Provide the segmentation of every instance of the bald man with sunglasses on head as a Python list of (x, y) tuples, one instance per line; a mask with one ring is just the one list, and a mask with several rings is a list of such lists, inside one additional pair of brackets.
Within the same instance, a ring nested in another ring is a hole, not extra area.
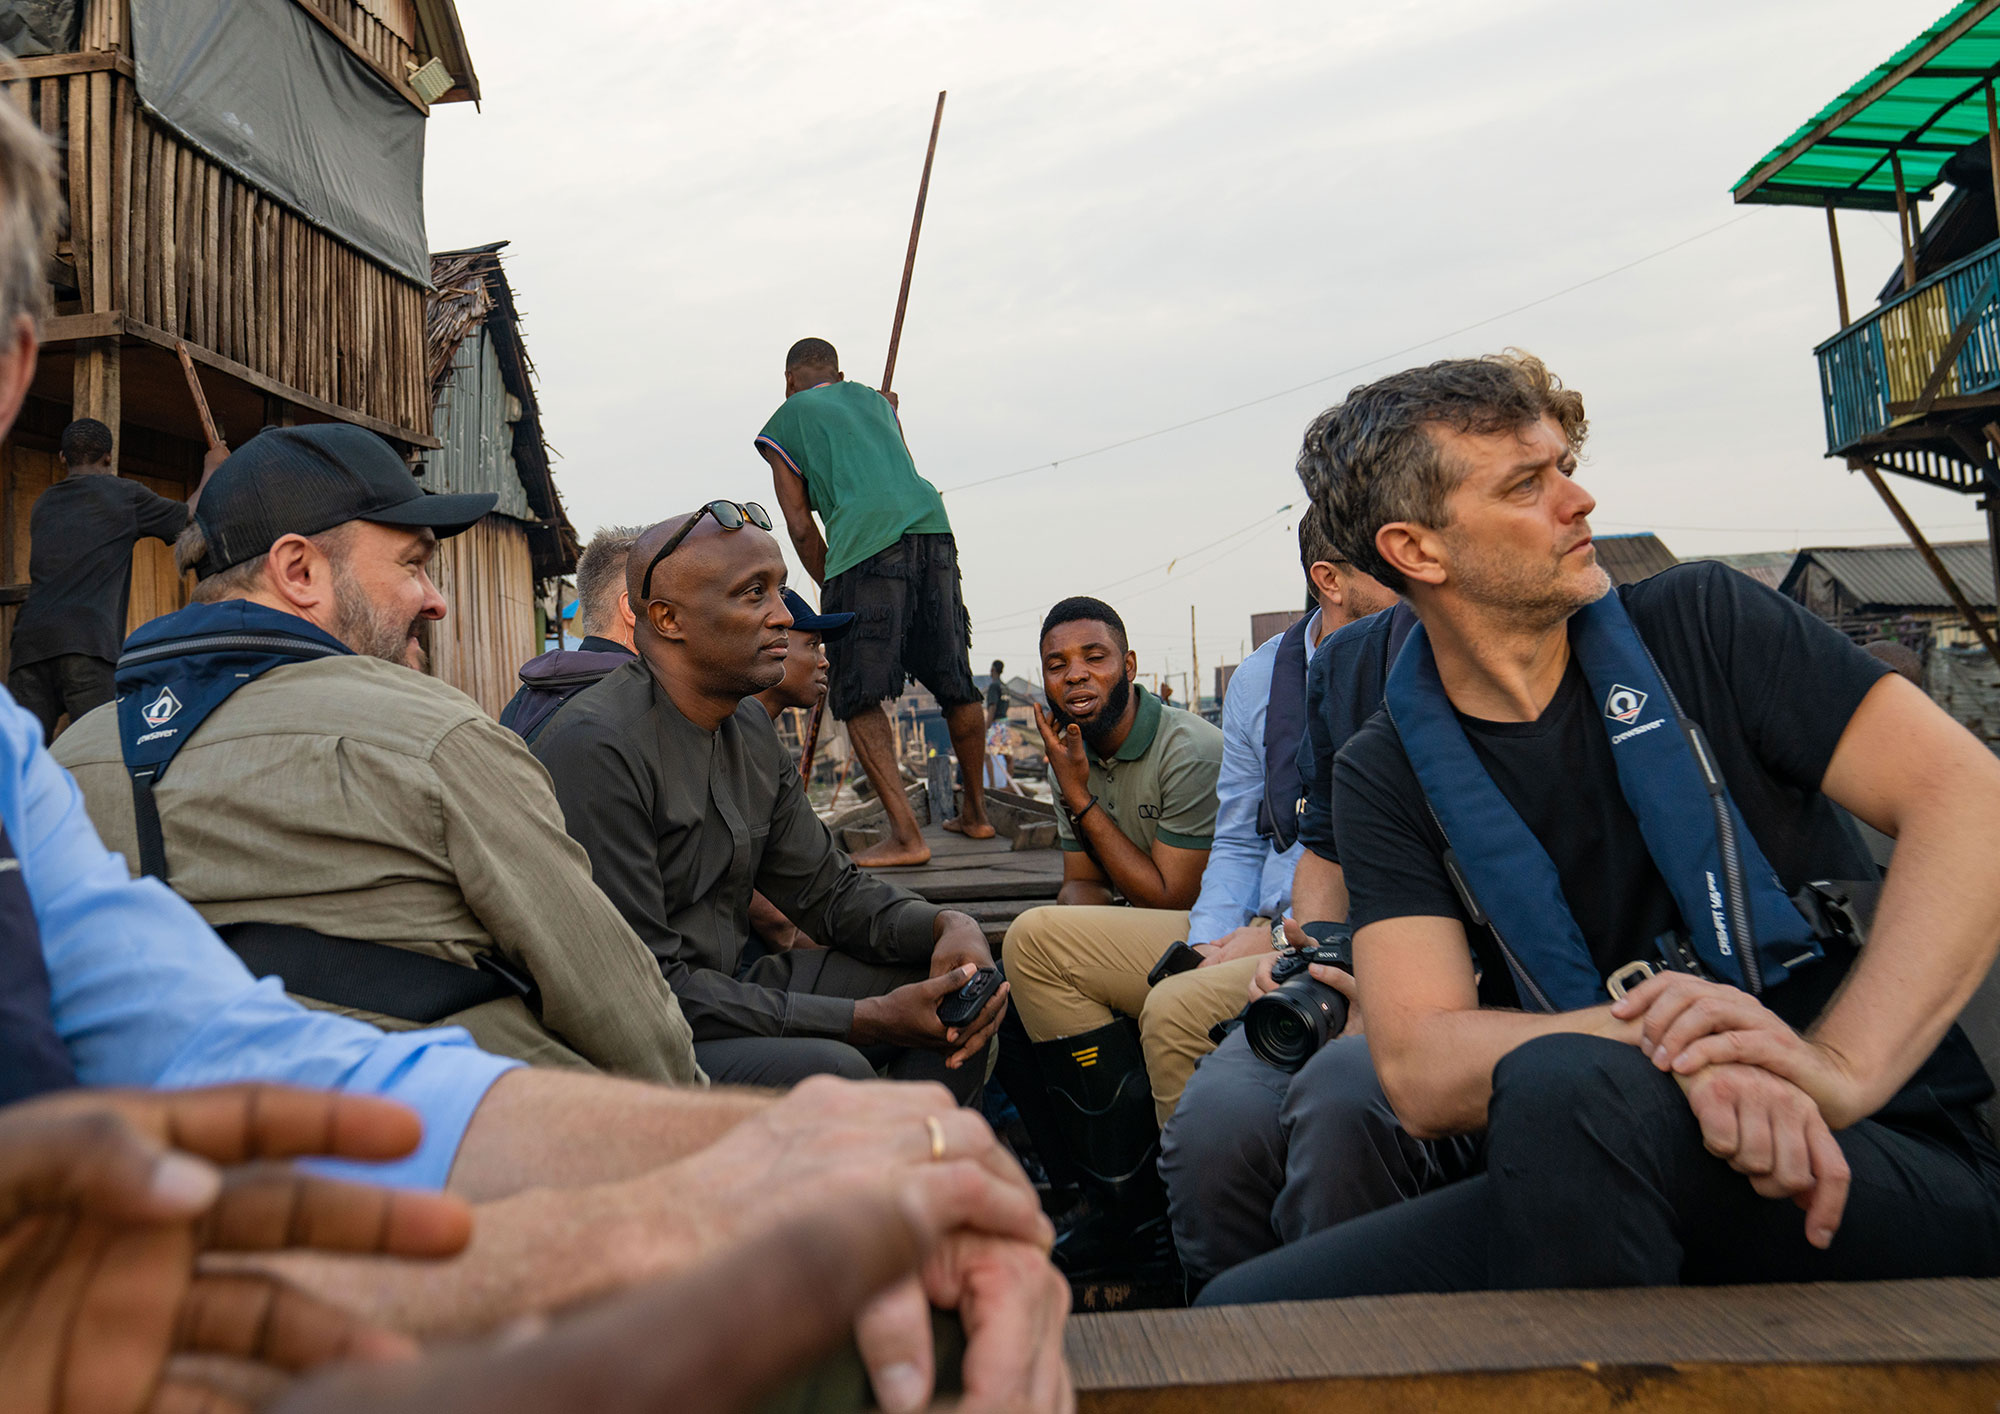
[[(644, 532), (628, 561), (638, 662), (617, 669), (559, 710), (533, 745), (554, 783), (569, 831), (590, 855), (594, 878), (653, 952), (694, 1027), (697, 1056), (716, 1082), (784, 1086), (814, 1074), (940, 1080), (963, 1102), (975, 1098), (984, 1079), (987, 1047), (1004, 1012), (1004, 985), (962, 1026), (945, 1026), (937, 1007), (994, 961), (979, 925), (856, 868), (817, 817), (757, 695), (783, 680), (793, 617), (782, 597), (787, 565), (759, 505), (715, 501)], [(751, 945), (749, 908), (754, 889), (824, 946), (767, 955)]]

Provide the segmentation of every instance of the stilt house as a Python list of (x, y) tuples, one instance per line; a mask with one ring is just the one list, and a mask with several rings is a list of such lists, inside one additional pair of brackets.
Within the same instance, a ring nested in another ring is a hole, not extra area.
[[(183, 498), (198, 479), (205, 439), (175, 349), (185, 343), (225, 439), (238, 444), (265, 425), (339, 419), (375, 430), (413, 458), (437, 448), (424, 334), (430, 264), (422, 201), (424, 134), (430, 104), (477, 99), (478, 85), (451, 0), (0, 0), (0, 38), (20, 57), (5, 92), (58, 147), (65, 214), (47, 256), (53, 313), (45, 326), (42, 362), (23, 415), (0, 455), (0, 597), (18, 603), (27, 574), (29, 511), (59, 470), (55, 439), (72, 418), (95, 417), (115, 430), (119, 473)], [(180, 606), (185, 592), (165, 548), (148, 541), (135, 559), (131, 624)], [(0, 645), (13, 613), (0, 610)]]
[(427, 359), (434, 400), (434, 430), (442, 445), (424, 456), (424, 485), (435, 492), (492, 492), (500, 496), (496, 510), (471, 530), (441, 545), (431, 573), (452, 611), (430, 634), (431, 670), (497, 714), (518, 686), (518, 666), (543, 649), (543, 623), (538, 611), (552, 582), (575, 569), (579, 543), (554, 486), (519, 315), (499, 258), (504, 242), (474, 249), (434, 254), (427, 324)]
[[(1943, 558), (1929, 545), (1884, 478), (1897, 476), (1974, 496), (1987, 518), (1989, 564), (2000, 565), (2000, 246), (2000, 0), (1965, 0), (1839, 96), (1756, 163), (1732, 188), (1736, 202), (1822, 207), (1830, 241), (1840, 330), (1816, 348), (1828, 454), (1869, 479), (1961, 618), (2000, 663), (1994, 631)], [(1844, 209), (1894, 214), (1902, 255), (1873, 308), (1855, 315), (1850, 304), (1836, 213)], [(1926, 221), (1922, 207), (1949, 189)]]

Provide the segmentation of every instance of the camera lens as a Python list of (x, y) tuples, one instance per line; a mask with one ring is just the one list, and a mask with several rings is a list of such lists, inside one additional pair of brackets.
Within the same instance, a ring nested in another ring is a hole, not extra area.
[(1333, 1036), (1346, 1027), (1347, 999), (1334, 989), (1309, 977), (1296, 977), (1252, 1003), (1245, 1014), (1244, 1025), (1247, 1042), (1258, 1057), (1274, 1067), (1295, 1073)]

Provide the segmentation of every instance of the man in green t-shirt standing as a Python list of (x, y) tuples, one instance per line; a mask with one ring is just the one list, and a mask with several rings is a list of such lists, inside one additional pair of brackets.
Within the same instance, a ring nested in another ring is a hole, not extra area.
[(800, 560), (823, 589), (823, 613), (856, 615), (851, 633), (827, 647), (831, 661), (827, 706), (846, 725), (856, 754), (888, 816), (891, 837), (853, 857), (856, 864), (874, 867), (923, 864), (931, 857), (906, 798), (885, 700), (900, 697), (906, 677), (914, 677), (938, 699), (960, 765), (965, 797), (963, 813), (944, 825), (971, 838), (991, 838), (982, 789), (986, 721), (969, 663), (970, 624), (963, 605), (955, 543), (939, 492), (914, 467), (891, 398), (843, 377), (833, 345), (812, 337), (794, 344), (786, 356), (786, 399), (756, 437), (756, 447), (772, 467), (777, 499)]

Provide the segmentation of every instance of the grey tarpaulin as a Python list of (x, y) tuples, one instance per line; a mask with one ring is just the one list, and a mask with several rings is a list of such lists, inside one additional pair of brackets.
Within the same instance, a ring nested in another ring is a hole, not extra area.
[(130, 0), (132, 39), (139, 98), (155, 117), (236, 174), (399, 274), (428, 288), (429, 260), (422, 204), (425, 117), (308, 15), (296, 0)]
[(0, 46), (15, 56), (26, 56), (73, 52), (77, 46), (80, 33), (80, 0), (0, 0)]

